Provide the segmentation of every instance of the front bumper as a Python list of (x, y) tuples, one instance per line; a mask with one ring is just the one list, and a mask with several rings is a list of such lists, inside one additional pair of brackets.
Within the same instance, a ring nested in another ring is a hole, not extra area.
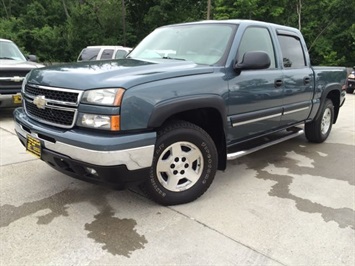
[(22, 108), (18, 108), (14, 111), (15, 129), (18, 136), (23, 145), (26, 146), (27, 136), (30, 135), (40, 140), (42, 150), (41, 159), (57, 170), (71, 176), (77, 177), (81, 179), (86, 179), (108, 183), (124, 183), (142, 180), (148, 176), (148, 170), (152, 163), (156, 133), (152, 132), (139, 134), (125, 135), (98, 134), (95, 132), (90, 135), (87, 131), (73, 130), (59, 130), (49, 126), (46, 126), (30, 119), (24, 112)]

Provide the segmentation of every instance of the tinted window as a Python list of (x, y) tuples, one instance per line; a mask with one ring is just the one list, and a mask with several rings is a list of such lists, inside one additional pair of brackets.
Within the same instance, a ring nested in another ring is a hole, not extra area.
[(101, 59), (112, 59), (112, 57), (114, 50), (112, 49), (106, 49), (102, 52)]
[(124, 50), (117, 50), (115, 57), (115, 59), (121, 59), (125, 58), (128, 52)]
[(96, 58), (100, 50), (100, 48), (84, 48), (78, 59), (78, 61), (87, 61), (96, 60)]
[(283, 64), (285, 68), (304, 68), (306, 65), (305, 59), (301, 43), (299, 39), (295, 37), (291, 36), (282, 35), (278, 35), (278, 39), (281, 47), (281, 49), (283, 60)]
[(250, 27), (252, 28), (247, 28), (243, 35), (238, 51), (238, 59), (237, 57), (238, 62), (241, 62), (245, 53), (251, 51), (262, 51), (266, 52), (269, 56), (271, 61), (270, 68), (276, 68), (275, 61), (275, 57), (273, 45), (270, 35), (269, 31), (265, 28), (255, 27)]

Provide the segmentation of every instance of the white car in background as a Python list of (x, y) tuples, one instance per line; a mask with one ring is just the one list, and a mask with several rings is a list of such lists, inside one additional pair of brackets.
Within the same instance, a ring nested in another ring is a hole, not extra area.
[(132, 48), (120, 46), (88, 46), (82, 50), (77, 60), (78, 62), (83, 61), (105, 60), (120, 59), (125, 58), (132, 49)]

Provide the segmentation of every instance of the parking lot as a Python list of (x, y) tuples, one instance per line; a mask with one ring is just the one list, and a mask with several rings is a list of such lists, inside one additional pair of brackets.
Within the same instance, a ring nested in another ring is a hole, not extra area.
[(355, 265), (355, 95), (348, 95), (344, 106), (328, 140), (322, 144), (311, 144), (302, 136), (230, 162), (225, 172), (219, 172), (209, 190), (197, 200), (188, 204), (171, 207), (162, 207), (149, 200), (135, 187), (120, 191), (83, 182), (57, 172), (38, 159), (27, 153), (16, 137), (11, 109), (0, 109), (0, 265), (210, 265)]

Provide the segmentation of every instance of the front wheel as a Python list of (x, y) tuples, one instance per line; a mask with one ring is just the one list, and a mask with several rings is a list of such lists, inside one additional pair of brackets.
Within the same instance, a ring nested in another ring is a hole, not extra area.
[(151, 169), (149, 178), (144, 185), (146, 193), (155, 201), (163, 205), (172, 205), (181, 204), (193, 201), (199, 197), (208, 189), (214, 178), (217, 167), (217, 151), (214, 143), (210, 136), (201, 128), (191, 123), (184, 121), (175, 121), (168, 124), (159, 131)]
[(316, 119), (311, 122), (305, 124), (305, 134), (307, 139), (311, 142), (320, 143), (325, 141), (328, 137), (331, 131), (332, 126), (334, 119), (334, 107), (333, 102), (329, 99), (327, 99), (322, 107), (321, 111), (321, 115)]

